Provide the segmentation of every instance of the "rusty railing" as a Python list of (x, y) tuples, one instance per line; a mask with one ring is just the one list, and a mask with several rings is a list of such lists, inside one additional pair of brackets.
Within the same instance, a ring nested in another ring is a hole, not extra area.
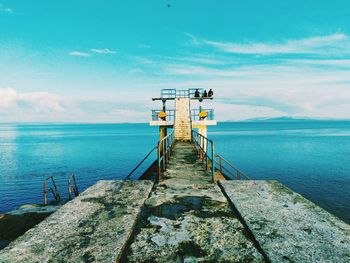
[(140, 167), (143, 162), (148, 159), (148, 158), (154, 150), (158, 148), (159, 147), (153, 147), (149, 153), (148, 151), (148, 153), (138, 164), (124, 179), (125, 180), (129, 179), (132, 174), (139, 168), (137, 167)]
[(168, 163), (171, 152), (173, 148), (174, 142), (174, 131), (173, 131), (168, 135), (163, 138), (163, 139), (158, 142), (158, 181), (160, 181), (162, 172), (166, 170), (167, 163)]
[(247, 180), (251, 180), (248, 176), (233, 165), (228, 161), (218, 154), (215, 154), (215, 162), (218, 166), (217, 168), (221, 173), (222, 174), (230, 178), (230, 177), (234, 177), (236, 179), (240, 180), (242, 179)]
[[(61, 199), (60, 195), (58, 190), (54, 179), (53, 176), (51, 176), (44, 179), (44, 204), (46, 207), (47, 203), (47, 195), (50, 191), (54, 197), (54, 198), (56, 201), (60, 201)], [(48, 190), (47, 187), (47, 181), (48, 181), (51, 180), (52, 184), (53, 187), (50, 187)]]
[(206, 137), (193, 130), (192, 131), (192, 141), (197, 149), (200, 157), (203, 163), (205, 163), (206, 169), (206, 170), (211, 172), (212, 182), (214, 182), (215, 170), (215, 159), (214, 146), (214, 142)]
[[(74, 195), (75, 197), (79, 195), (79, 192), (78, 187), (76, 181), (75, 175), (73, 173), (68, 179), (68, 193), (70, 201), (72, 198), (72, 194), (74, 191)], [(73, 180), (73, 187), (71, 181)]]

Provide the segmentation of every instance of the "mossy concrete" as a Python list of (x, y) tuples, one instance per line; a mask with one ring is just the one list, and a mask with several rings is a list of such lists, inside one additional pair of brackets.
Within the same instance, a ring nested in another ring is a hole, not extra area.
[(76, 198), (63, 206), (58, 211), (14, 241), (10, 245), (0, 252), (0, 262), (28, 262), (32, 263), (37, 262), (113, 262), (118, 261), (127, 242), (131, 234), (141, 209), (153, 186), (153, 182), (144, 180), (145, 181), (100, 181), (93, 186), (89, 188)]
[(66, 204), (39, 224), (14, 241), (0, 253), (0, 263), (17, 262), (178, 262), (277, 262), (350, 262), (350, 226), (276, 181), (222, 181), (217, 184), (211, 182), (211, 177), (199, 159), (195, 148), (191, 143), (177, 142), (161, 182), (154, 185), (152, 181), (100, 181), (73, 200)]
[(126, 256), (125, 261), (132, 262), (263, 262), (263, 258), (246, 235), (244, 227), (235, 216), (220, 189), (216, 184), (211, 183), (211, 176), (205, 171), (205, 167), (198, 158), (195, 148), (189, 143), (177, 142), (175, 146), (163, 180), (155, 187), (150, 197), (145, 203), (147, 208), (144, 212), (142, 221)]
[(56, 206), (52, 206), (28, 205), (24, 205), (17, 209), (4, 214), (0, 214), (0, 250), (7, 246), (11, 242), (42, 221), (50, 215), (61, 207), (60, 205)]
[(338, 262), (350, 262), (350, 226), (290, 189), (276, 181), (227, 181), (221, 183), (224, 190), (241, 215), (259, 243), (264, 251), (272, 262), (327, 262), (331, 263)]

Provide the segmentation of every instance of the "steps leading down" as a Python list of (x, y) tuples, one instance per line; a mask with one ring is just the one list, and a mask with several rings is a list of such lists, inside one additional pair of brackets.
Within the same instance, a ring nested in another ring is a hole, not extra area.
[(187, 141), (191, 140), (191, 131), (190, 108), (190, 99), (188, 98), (176, 98), (175, 103), (175, 108), (176, 112), (175, 116), (174, 133), (175, 140), (183, 141)]

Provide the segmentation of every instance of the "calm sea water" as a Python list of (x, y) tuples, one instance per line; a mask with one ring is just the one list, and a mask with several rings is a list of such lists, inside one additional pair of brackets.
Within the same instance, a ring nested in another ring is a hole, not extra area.
[[(158, 136), (158, 129), (144, 124), (76, 124), (48, 125), (36, 124), (30, 125), (0, 124), (0, 213), (14, 209), (23, 204), (43, 202), (43, 179), (53, 174), (62, 196), (67, 198), (67, 179), (71, 173), (75, 173), (80, 190), (84, 190), (98, 180), (124, 178), (156, 143)], [(350, 122), (258, 122), (220, 123), (215, 127), (210, 127), (208, 136), (215, 141), (216, 151), (254, 179), (277, 179), (302, 195), (346, 221), (350, 223)], [(134, 174), (136, 179), (151, 162), (151, 159)]]

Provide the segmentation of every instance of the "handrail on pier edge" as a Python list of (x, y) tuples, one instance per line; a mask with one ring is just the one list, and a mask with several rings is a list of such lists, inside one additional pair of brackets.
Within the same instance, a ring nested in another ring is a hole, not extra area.
[(213, 183), (215, 179), (215, 159), (214, 146), (214, 142), (201, 134), (193, 130), (192, 131), (192, 141), (195, 145), (198, 151), (200, 157), (203, 163), (205, 162), (206, 166), (206, 170), (208, 171), (209, 167), (209, 165), (211, 165), (210, 169), (212, 180)]
[(138, 168), (151, 154), (154, 150), (158, 148), (159, 147), (153, 147), (149, 153), (148, 151), (148, 153), (138, 164), (124, 179), (125, 180), (129, 179), (130, 177)]
[(175, 140), (174, 139), (174, 131), (171, 132), (171, 133), (166, 136), (158, 142), (158, 178), (157, 178), (159, 182), (161, 179), (161, 174), (166, 168), (171, 152), (172, 151)]
[[(237, 168), (219, 154), (215, 154), (215, 163), (219, 166), (218, 169), (222, 174), (224, 174), (226, 173), (234, 177), (236, 177), (236, 179), (240, 180), (242, 179), (251, 180), (251, 178)], [(227, 168), (225, 165), (225, 164), (229, 166)], [(218, 161), (216, 160), (217, 158), (218, 160)]]
[(161, 172), (165, 170), (166, 168), (167, 162), (168, 164), (170, 154), (173, 147), (174, 141), (174, 133), (173, 131), (168, 135), (166, 136), (158, 142), (157, 146), (153, 147), (148, 153), (138, 164), (124, 179), (125, 180), (129, 179), (130, 177), (152, 153), (156, 148), (157, 150), (157, 160), (156, 160), (158, 164), (158, 172), (157, 180), (160, 181), (161, 177)]
[(213, 183), (215, 179), (215, 170), (217, 170), (228, 179), (233, 179), (230, 176), (240, 180), (242, 179), (251, 180), (246, 174), (241, 171), (220, 155), (214, 152), (214, 142), (206, 137), (193, 130), (192, 131), (192, 141), (195, 145), (198, 151), (200, 157), (202, 161), (206, 166), (207, 171), (210, 165), (212, 180)]

